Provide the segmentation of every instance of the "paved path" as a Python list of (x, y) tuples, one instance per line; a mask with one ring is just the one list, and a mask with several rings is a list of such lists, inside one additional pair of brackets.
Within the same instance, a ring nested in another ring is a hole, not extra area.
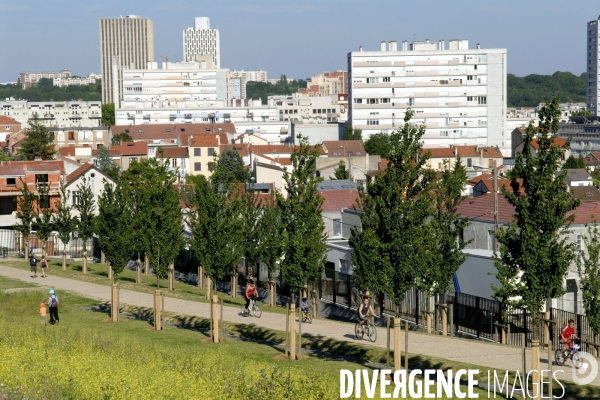
[[(519, 348), (467, 339), (444, 337), (413, 332), (409, 332), (409, 353), (451, 360), (504, 370), (512, 370), (521, 369), (522, 361)], [(45, 286), (52, 287), (60, 291), (68, 291), (87, 297), (105, 301), (110, 301), (111, 287), (53, 276), (45, 278), (29, 278), (29, 271), (0, 265), (0, 275)], [(344, 341), (357, 342), (353, 334), (354, 324), (323, 319), (314, 320), (312, 324), (302, 324), (303, 333)], [(285, 330), (285, 315), (265, 312), (260, 319), (241, 316), (239, 307), (224, 307), (224, 319), (229, 322), (253, 325), (270, 329)], [(210, 314), (209, 304), (173, 298), (165, 297), (164, 303), (165, 311), (199, 317), (209, 318)], [(120, 301), (124, 304), (141, 307), (153, 308), (153, 295), (122, 289), (120, 293)], [(559, 380), (572, 380), (572, 367), (568, 364), (560, 368), (565, 371), (556, 375)], [(379, 327), (377, 340), (373, 345), (386, 348), (386, 330)], [(543, 349), (541, 357), (541, 369), (547, 369), (547, 352)], [(528, 369), (531, 367), (531, 351), (527, 350)], [(600, 387), (600, 375), (592, 383)], [(404, 349), (404, 332), (402, 332), (402, 349)], [(371, 342), (361, 342), (366, 345)], [(393, 330), (391, 341), (393, 344)], [(558, 386), (555, 382), (554, 387)]]

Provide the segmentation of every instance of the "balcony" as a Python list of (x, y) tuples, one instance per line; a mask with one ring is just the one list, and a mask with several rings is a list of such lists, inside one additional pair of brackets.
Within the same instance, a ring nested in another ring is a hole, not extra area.
[(69, 118), (77, 119), (81, 119), (82, 117), (82, 115), (78, 113), (71, 113), (69, 116)]
[(54, 119), (54, 114), (50, 113), (45, 113), (44, 115), (43, 113), (42, 119)]
[(150, 120), (150, 115), (148, 114), (144, 114), (143, 117), (144, 120)]

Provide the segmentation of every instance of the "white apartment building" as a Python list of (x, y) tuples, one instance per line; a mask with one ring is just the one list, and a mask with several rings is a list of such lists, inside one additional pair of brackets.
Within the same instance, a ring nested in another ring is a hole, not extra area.
[(230, 99), (246, 99), (246, 78), (232, 78), (230, 77), (229, 81)]
[(117, 108), (118, 95), (121, 91), (122, 85), (120, 73), (122, 68), (141, 69), (146, 67), (147, 63), (154, 61), (154, 45), (153, 22), (147, 18), (142, 18), (136, 15), (129, 15), (124, 18), (99, 19), (100, 33), (101, 68), (102, 80), (102, 103), (114, 103)]
[(360, 51), (348, 53), (349, 91), (348, 102), (350, 123), (355, 128), (362, 129), (365, 138), (376, 132), (390, 132), (401, 127), (407, 108), (415, 111), (411, 123), (427, 126), (423, 140), (425, 147), (429, 147), (471, 144), (506, 148), (505, 128), (506, 98), (506, 49), (473, 49), (469, 49), (468, 40), (450, 40), (447, 49), (444, 40), (434, 43), (427, 41), (409, 44), (405, 40), (398, 51), (396, 41), (391, 41), (388, 48), (386, 42), (382, 42), (380, 51)]
[(600, 107), (599, 96), (600, 65), (598, 61), (600, 58), (600, 31), (599, 27), (600, 19), (600, 15), (597, 20), (589, 21), (587, 27), (587, 109), (590, 110), (593, 115), (598, 116)]
[(33, 118), (36, 113), (44, 126), (51, 127), (92, 127), (99, 126), (101, 122), (101, 101), (53, 101), (31, 102), (20, 100), (8, 100), (6, 101), (0, 101), (0, 115), (8, 116), (20, 122), (24, 129), (29, 127), (29, 119)]
[(183, 46), (184, 62), (195, 61), (197, 55), (206, 55), (210, 54), (212, 56), (213, 66), (216, 68), (220, 68), (220, 48), (219, 31), (216, 29), (210, 29), (210, 21), (208, 17), (196, 17), (194, 27), (185, 29), (183, 32)]
[(35, 83), (39, 82), (39, 80), (43, 78), (54, 79), (63, 79), (71, 77), (71, 71), (66, 69), (59, 72), (24, 72), (20, 73), (19, 78), (21, 84), (23, 89), (29, 88)]
[(347, 71), (342, 70), (338, 70), (333, 72), (325, 72), (319, 75), (315, 75), (311, 78), (307, 80), (307, 89), (299, 89), (299, 93), (310, 97), (323, 96), (328, 96), (347, 93), (348, 77)]
[(230, 78), (245, 78), (247, 82), (254, 81), (267, 83), (267, 72), (262, 70), (246, 71), (248, 70), (232, 70), (230, 73)]
[(100, 74), (91, 73), (86, 77), (80, 77), (56, 78), (53, 79), (53, 85), (60, 87), (72, 85), (87, 85), (91, 84), (96, 83), (96, 81), (102, 79)]
[(346, 105), (339, 102), (339, 95), (308, 97), (298, 93), (289, 96), (283, 95), (268, 96), (268, 105), (276, 107), (278, 111), (279, 121), (293, 121), (305, 124), (345, 123), (347, 119), (347, 114)]

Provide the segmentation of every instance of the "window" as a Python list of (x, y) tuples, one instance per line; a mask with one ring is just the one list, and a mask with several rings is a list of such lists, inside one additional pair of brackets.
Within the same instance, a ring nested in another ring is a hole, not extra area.
[(213, 156), (214, 154), (214, 148), (208, 148), (208, 156)]
[(333, 219), (333, 236), (340, 236), (342, 235), (341, 230), (342, 226), (341, 221), (341, 219)]
[(467, 81), (469, 81), (474, 80), (474, 76), (472, 75), (467, 75)]
[(48, 174), (36, 174), (35, 176), (35, 180), (36, 184), (44, 183), (48, 183)]
[(379, 102), (384, 103), (390, 103), (390, 99), (388, 98), (383, 98), (379, 100), (381, 101)]
[(75, 132), (73, 131), (69, 131), (68, 134), (68, 140), (75, 140), (74, 136)]
[(317, 110), (315, 109), (313, 109), (313, 114), (316, 114), (317, 112)]
[(79, 203), (79, 191), (73, 191), (72, 194), (72, 202), (73, 206), (77, 206)]
[(199, 148), (194, 148), (194, 156), (201, 156), (201, 149)]
[(481, 105), (486, 105), (487, 103), (487, 96), (478, 96), (478, 104)]
[(379, 78), (367, 78), (367, 84), (375, 84), (379, 83)]
[(474, 101), (476, 100), (476, 96), (467, 96), (467, 101)]
[(5, 130), (10, 130), (10, 127), (9, 126), (5, 126)]
[(201, 163), (197, 162), (195, 162), (194, 165), (194, 171), (201, 171)]
[(7, 178), (7, 186), (16, 186), (16, 178)]
[(343, 273), (347, 273), (348, 271), (347, 260), (345, 259), (340, 259), (340, 272)]
[(448, 80), (441, 80), (439, 81), (440, 85), (448, 85)]
[(473, 159), (469, 158), (467, 160), (467, 167), (472, 167), (472, 160)]
[(367, 120), (367, 125), (379, 125), (379, 120)]
[(382, 80), (382, 82), (390, 82), (390, 77), (383, 77)]
[(213, 170), (214, 172), (214, 164), (216, 163), (212, 162), (207, 163), (208, 165), (208, 170), (212, 172)]
[(367, 99), (367, 104), (377, 104), (379, 103), (379, 99)]
[(353, 99), (353, 102), (356, 104), (362, 104), (362, 99), (358, 98), (354, 98), (356, 99)]
[(408, 105), (410, 106), (414, 106), (415, 104), (415, 99), (413, 98), (408, 98)]
[(449, 133), (447, 130), (443, 130), (445, 131), (440, 131), (440, 137), (448, 137)]
[(45, 209), (50, 208), (50, 196), (48, 195), (41, 195), (39, 198), (39, 207)]
[(177, 159), (172, 159), (172, 167), (175, 168), (177, 167)]
[(489, 168), (493, 168), (493, 161), (494, 161), (493, 159), (489, 159), (488, 162), (488, 166)]

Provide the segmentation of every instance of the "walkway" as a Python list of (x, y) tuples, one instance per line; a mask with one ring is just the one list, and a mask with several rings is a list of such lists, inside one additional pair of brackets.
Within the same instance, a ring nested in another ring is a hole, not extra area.
[[(445, 337), (414, 332), (409, 332), (409, 353), (473, 364), (503, 370), (512, 370), (521, 369), (522, 361), (519, 348), (467, 339)], [(0, 265), (0, 275), (45, 286), (52, 287), (60, 291), (67, 291), (87, 297), (109, 302), (111, 287), (53, 276), (45, 278), (30, 278), (29, 271)], [(354, 324), (323, 319), (319, 319), (310, 324), (302, 324), (302, 331), (309, 334), (342, 341), (356, 342), (353, 334)], [(265, 312), (260, 319), (240, 316), (240, 309), (236, 307), (224, 307), (224, 320), (235, 323), (248, 324), (281, 331), (285, 329), (285, 315)], [(209, 318), (210, 314), (209, 304), (166, 297), (164, 303), (165, 311), (199, 317)], [(120, 303), (141, 307), (153, 308), (153, 295), (122, 289), (120, 293)], [(556, 375), (560, 381), (567, 380), (572, 381), (572, 367), (568, 364), (560, 368), (565, 371)], [(386, 348), (386, 330), (378, 327), (378, 339), (373, 345)], [(546, 353), (543, 349), (541, 357), (541, 369), (547, 369)], [(528, 369), (531, 367), (531, 351), (527, 350)], [(600, 375), (592, 383), (600, 387)], [(402, 349), (404, 349), (404, 332), (402, 332)], [(391, 341), (393, 344), (393, 331)], [(559, 387), (555, 382), (554, 387)]]

